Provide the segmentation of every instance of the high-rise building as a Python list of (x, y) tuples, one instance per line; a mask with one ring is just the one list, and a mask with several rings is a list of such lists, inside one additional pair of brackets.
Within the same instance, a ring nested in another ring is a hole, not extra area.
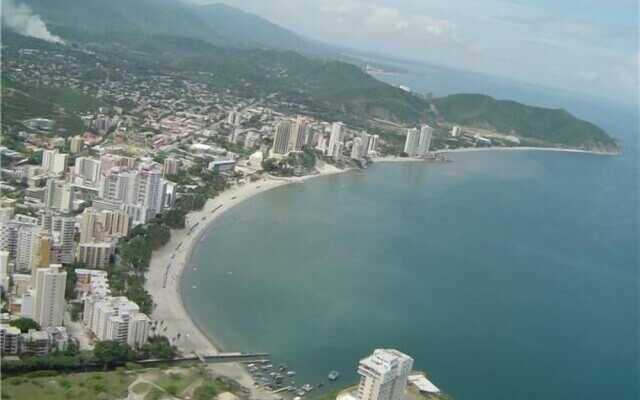
[(272, 154), (283, 155), (287, 154), (292, 130), (292, 124), (289, 120), (284, 120), (277, 123), (275, 130), (274, 141), (273, 140)]
[(149, 334), (150, 322), (149, 318), (144, 314), (139, 312), (139, 307), (125, 297), (113, 297), (106, 295), (104, 289), (100, 292), (94, 292), (85, 299), (83, 322), (96, 336), (100, 340), (114, 340), (122, 343), (126, 343), (134, 347), (139, 347), (146, 343)]
[[(134, 224), (144, 223), (157, 214), (163, 209), (165, 203), (167, 186), (161, 176), (161, 172), (148, 166), (143, 166), (138, 170), (128, 170), (115, 167), (110, 169), (101, 179), (98, 189), (100, 198), (103, 205), (112, 204), (128, 214)], [(100, 202), (94, 201), (94, 207), (101, 208), (96, 205)]]
[(407, 129), (407, 133), (405, 142), (404, 151), (409, 157), (415, 157), (418, 153), (418, 145), (420, 136), (416, 128)]
[(99, 181), (100, 177), (100, 161), (91, 158), (85, 157), (79, 157), (75, 160), (74, 173), (74, 177), (76, 182), (81, 184), (95, 186)]
[(42, 230), (48, 234), (51, 238), (51, 252), (50, 259), (56, 262), (68, 264), (73, 263), (75, 256), (75, 218), (69, 215), (59, 214), (48, 211), (42, 215), (41, 225)]
[(352, 146), (351, 153), (350, 157), (355, 160), (358, 160), (362, 158), (362, 154), (363, 140), (359, 137), (355, 137), (353, 140)]
[(61, 326), (64, 318), (66, 277), (67, 273), (62, 270), (62, 266), (58, 264), (52, 264), (50, 267), (37, 269), (36, 281), (35, 285), (34, 318), (42, 328)]
[(77, 261), (86, 265), (90, 268), (97, 268), (102, 269), (108, 266), (115, 250), (115, 244), (112, 242), (90, 242), (88, 243), (80, 243), (78, 249), (78, 254)]
[(344, 126), (342, 122), (334, 122), (332, 125), (331, 134), (329, 139), (329, 143), (327, 151), (328, 155), (335, 158), (341, 154), (342, 147), (342, 130)]
[(433, 129), (428, 125), (423, 125), (421, 128), (419, 141), (418, 146), (418, 156), (424, 156), (429, 152), (431, 144), (433, 133)]
[(38, 268), (47, 267), (51, 264), (51, 250), (53, 245), (51, 237), (45, 232), (41, 232), (39, 239), (40, 239), (38, 253), (38, 260), (34, 267), (34, 268)]
[(379, 137), (379, 135), (368, 135), (369, 137), (367, 149), (366, 151), (368, 156), (377, 155), (377, 148)]
[(73, 210), (74, 192), (72, 185), (69, 183), (59, 179), (48, 179), (46, 185), (44, 203), (45, 207), (65, 212), (69, 212)]
[(106, 241), (110, 241), (113, 239), (127, 237), (129, 228), (129, 216), (123, 211), (119, 210), (115, 211), (109, 210), (103, 210), (99, 211), (91, 207), (84, 210), (80, 220), (80, 243), (84, 243)]
[(174, 158), (167, 158), (164, 160), (163, 169), (163, 176), (166, 176), (177, 175), (179, 170), (180, 164), (179, 160), (178, 160)]
[(413, 359), (407, 355), (397, 350), (391, 349), (376, 349), (373, 354), (361, 360), (358, 367), (358, 373), (361, 377), (357, 392), (358, 400), (404, 400), (407, 380), (413, 366)]
[(0, 253), (0, 286), (5, 293), (9, 290), (9, 278), (10, 274), (9, 265), (9, 252), (3, 249)]
[(305, 143), (306, 121), (304, 117), (298, 116), (295, 124), (290, 135), (288, 143), (288, 151), (300, 151)]
[(80, 136), (75, 136), (70, 139), (70, 153), (75, 154), (79, 153), (81, 151), (83, 143), (83, 138)]
[(10, 251), (10, 258), (15, 258), (15, 265), (17, 270), (22, 271), (30, 271), (38, 259), (38, 255), (39, 241), (41, 229), (37, 223), (37, 219), (30, 217), (23, 216), (18, 214), (9, 225), (10, 233), (8, 244), (4, 249)]
[(57, 149), (52, 150), (43, 150), (42, 161), (42, 167), (45, 173), (56, 175), (64, 173), (68, 164), (68, 155), (66, 154), (59, 153)]
[(227, 123), (230, 125), (239, 126), (241, 123), (242, 117), (240, 113), (236, 111), (230, 111), (227, 116)]

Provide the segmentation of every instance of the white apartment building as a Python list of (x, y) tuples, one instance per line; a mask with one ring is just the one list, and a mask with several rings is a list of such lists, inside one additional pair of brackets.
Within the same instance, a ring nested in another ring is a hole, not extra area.
[(78, 247), (78, 252), (77, 261), (85, 264), (91, 268), (106, 268), (109, 264), (112, 257), (115, 251), (115, 243), (111, 242), (87, 242), (85, 243), (80, 243)]
[(21, 333), (19, 329), (15, 327), (6, 325), (0, 325), (0, 354), (17, 354), (19, 350), (19, 341)]
[(85, 157), (79, 157), (75, 160), (74, 173), (74, 182), (78, 184), (89, 186), (95, 186), (99, 182), (101, 170), (101, 165), (100, 161), (91, 158)]
[(68, 155), (59, 153), (57, 149), (52, 150), (43, 150), (42, 161), (42, 168), (45, 173), (56, 175), (64, 173), (68, 164)]
[(41, 229), (36, 218), (26, 216), (17, 213), (11, 221), (0, 223), (0, 250), (9, 251), (9, 261), (15, 260), (15, 266), (18, 271), (30, 271), (32, 267), (37, 260), (37, 256), (39, 245), (39, 237)]
[(9, 252), (5, 250), (0, 250), (0, 286), (4, 292), (9, 291), (9, 273), (10, 275), (9, 266)]
[(307, 123), (304, 117), (298, 116), (289, 138), (288, 147), (288, 151), (301, 151), (303, 146), (305, 143), (305, 135)]
[(74, 136), (74, 137), (70, 139), (70, 151), (72, 154), (76, 154), (80, 152), (82, 148), (82, 146), (84, 142), (82, 137), (80, 136)]
[(122, 343), (126, 343), (133, 347), (139, 347), (146, 343), (149, 334), (150, 324), (149, 318), (144, 314), (139, 312), (139, 307), (125, 297), (120, 297), (102, 296), (98, 293), (93, 293), (85, 299), (83, 322), (95, 335), (100, 340), (114, 340)]
[(424, 156), (429, 152), (433, 135), (433, 128), (428, 125), (423, 125), (421, 128), (419, 141), (418, 146), (418, 156)]
[(43, 231), (51, 237), (51, 256), (53, 260), (59, 263), (73, 263), (75, 256), (75, 221), (74, 217), (55, 213), (48, 211), (42, 215), (41, 226)]
[(137, 170), (130, 170), (119, 167), (114, 167), (108, 170), (101, 178), (99, 189), (99, 196), (103, 201), (94, 202), (94, 207), (100, 210), (105, 209), (122, 210), (130, 216), (134, 225), (146, 222), (160, 212), (164, 208), (167, 186), (166, 181), (162, 179), (161, 172), (149, 167), (144, 166)]
[(64, 318), (65, 302), (66, 272), (62, 270), (62, 266), (58, 264), (53, 264), (47, 268), (38, 268), (36, 271), (35, 284), (34, 319), (42, 328), (61, 326)]
[(65, 180), (52, 179), (48, 179), (46, 185), (44, 203), (45, 207), (61, 211), (62, 212), (69, 212), (73, 210), (74, 193), (73, 188), (70, 183), (63, 181)]
[(163, 176), (172, 175), (177, 175), (178, 172), (180, 167), (180, 161), (174, 158), (167, 158), (164, 160), (163, 167)]
[(418, 153), (419, 134), (416, 128), (407, 129), (407, 133), (405, 141), (404, 152), (410, 157), (415, 157)]
[(291, 122), (287, 120), (284, 120), (277, 123), (275, 130), (274, 138), (272, 148), (272, 154), (279, 155), (284, 155), (288, 153), (290, 139), (292, 132), (292, 126)]
[(342, 132), (344, 124), (341, 122), (334, 122), (331, 129), (331, 133), (327, 150), (327, 155), (335, 158), (339, 156), (343, 147), (342, 138)]
[(80, 221), (80, 243), (110, 241), (113, 239), (126, 237), (128, 235), (130, 218), (124, 211), (116, 210), (118, 211), (104, 210), (99, 211), (94, 208), (90, 207), (83, 211)]
[(413, 359), (407, 355), (397, 350), (391, 349), (376, 349), (373, 354), (361, 360), (358, 367), (358, 373), (361, 377), (357, 392), (357, 396), (358, 400), (403, 400), (405, 397), (405, 391), (408, 377), (413, 367)]

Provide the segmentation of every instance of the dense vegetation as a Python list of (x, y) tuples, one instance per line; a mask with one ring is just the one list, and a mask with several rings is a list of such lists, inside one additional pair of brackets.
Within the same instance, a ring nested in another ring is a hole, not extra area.
[(590, 149), (610, 149), (615, 148), (615, 141), (600, 128), (595, 125), (577, 118), (564, 110), (529, 106), (512, 101), (498, 100), (488, 96), (477, 94), (457, 94), (433, 100), (440, 114), (445, 120), (458, 124), (493, 130), (507, 134), (512, 134), (526, 138), (530, 138), (551, 144)]
[(35, 87), (13, 81), (2, 80), (2, 107), (3, 125), (21, 125), (22, 121), (32, 118), (46, 118), (54, 120), (55, 124), (53, 130), (64, 135), (81, 134), (84, 130), (84, 126), (78, 115), (81, 111), (94, 111), (100, 103), (94, 98), (81, 92), (69, 88)]
[(80, 351), (72, 342), (65, 351), (57, 351), (44, 356), (24, 356), (18, 360), (4, 360), (2, 364), (3, 374), (16, 374), (27, 373), (31, 371), (72, 371), (101, 368), (106, 369), (122, 365), (132, 361), (148, 359), (173, 359), (177, 353), (176, 347), (172, 345), (166, 337), (160, 336), (151, 336), (148, 342), (141, 349), (135, 350), (128, 345), (113, 341), (98, 341), (92, 351)]

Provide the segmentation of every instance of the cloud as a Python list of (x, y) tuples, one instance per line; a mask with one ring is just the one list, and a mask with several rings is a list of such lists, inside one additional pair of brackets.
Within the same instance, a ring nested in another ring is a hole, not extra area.
[(64, 42), (60, 37), (53, 34), (49, 31), (39, 15), (33, 13), (31, 9), (27, 5), (15, 3), (13, 0), (2, 0), (2, 22), (10, 29), (22, 35), (32, 37), (54, 43), (59, 43), (63, 44)]

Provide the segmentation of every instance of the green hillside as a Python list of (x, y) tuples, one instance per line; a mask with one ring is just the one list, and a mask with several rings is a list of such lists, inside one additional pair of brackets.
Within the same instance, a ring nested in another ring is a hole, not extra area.
[(540, 141), (551, 144), (577, 148), (611, 150), (617, 147), (615, 140), (609, 136), (604, 130), (593, 124), (577, 118), (565, 110), (530, 106), (512, 101), (498, 100), (488, 96), (479, 94), (457, 94), (433, 100), (441, 117), (450, 122), (467, 126), (493, 130), (502, 133), (515, 135)]
[(32, 118), (47, 118), (55, 121), (54, 131), (67, 135), (79, 134), (85, 131), (84, 125), (79, 116), (80, 112), (93, 111), (100, 105), (99, 101), (92, 97), (68, 88), (33, 87), (10, 81), (2, 80), (2, 124), (8, 126), (20, 126), (25, 129), (21, 121)]

